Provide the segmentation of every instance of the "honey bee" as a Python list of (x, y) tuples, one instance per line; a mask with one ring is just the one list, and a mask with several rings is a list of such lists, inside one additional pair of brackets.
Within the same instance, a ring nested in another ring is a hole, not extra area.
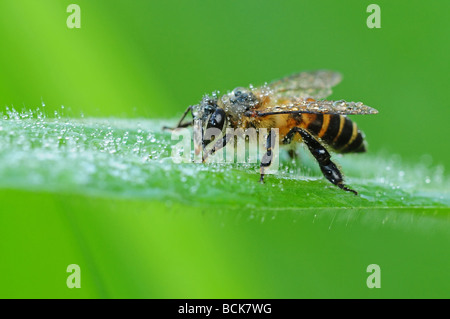
[[(201, 120), (203, 130), (211, 128), (218, 129), (223, 133), (223, 137), (214, 143), (213, 147), (204, 155), (203, 160), (210, 154), (225, 146), (231, 137), (224, 133), (227, 127), (244, 129), (251, 128), (259, 129), (264, 128), (269, 130), (265, 151), (260, 164), (260, 182), (264, 182), (264, 171), (272, 162), (272, 146), (277, 137), (281, 144), (289, 144), (293, 142), (303, 142), (317, 161), (324, 176), (333, 184), (345, 191), (351, 192), (357, 195), (356, 191), (346, 186), (341, 172), (332, 159), (327, 147), (339, 153), (366, 152), (366, 144), (362, 133), (354, 122), (345, 115), (368, 114), (377, 114), (377, 110), (365, 105), (361, 102), (347, 102), (343, 100), (332, 101), (324, 99), (331, 94), (331, 88), (339, 83), (342, 77), (338, 72), (320, 70), (316, 71), (297, 73), (258, 87), (238, 87), (228, 93), (220, 96), (216, 94), (204, 96), (199, 104), (188, 107), (175, 128), (191, 126), (195, 120)], [(203, 137), (202, 144), (203, 150), (215, 141)], [(182, 122), (190, 111), (192, 115), (193, 121)], [(274, 136), (273, 128), (277, 128), (278, 136)]]

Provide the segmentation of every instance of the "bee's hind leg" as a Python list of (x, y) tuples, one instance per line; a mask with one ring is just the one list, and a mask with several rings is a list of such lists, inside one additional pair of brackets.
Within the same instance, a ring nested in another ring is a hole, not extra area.
[(266, 152), (263, 156), (261, 160), (260, 167), (260, 180), (259, 180), (262, 184), (264, 181), (264, 170), (265, 168), (270, 166), (272, 161), (273, 156), (272, 147), (275, 142), (276, 134), (274, 131), (270, 130), (270, 131), (267, 137), (266, 146)]
[(295, 127), (290, 130), (282, 142), (286, 144), (290, 142), (295, 133), (299, 133), (307, 146), (309, 150), (318, 162), (321, 170), (324, 176), (332, 183), (342, 189), (353, 193), (357, 196), (357, 192), (347, 187), (344, 183), (342, 174), (336, 165), (331, 161), (331, 157), (329, 153), (323, 145), (307, 131), (299, 127)]

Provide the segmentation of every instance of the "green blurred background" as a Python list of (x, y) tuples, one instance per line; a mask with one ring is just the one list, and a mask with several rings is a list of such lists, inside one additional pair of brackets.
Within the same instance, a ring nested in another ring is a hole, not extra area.
[(261, 84), (294, 72), (313, 69), (331, 69), (341, 71), (345, 79), (334, 91), (333, 98), (361, 101), (380, 110), (379, 116), (357, 119), (367, 136), (372, 151), (383, 149), (416, 159), (423, 154), (431, 154), (436, 161), (446, 165), (450, 164), (450, 153), (445, 141), (450, 113), (447, 96), (450, 68), (448, 61), (450, 24), (447, 15), (450, 5), (449, 1), (377, 1), (382, 9), (382, 29), (369, 29), (366, 25), (368, 2), (358, 0), (341, 3), (329, 1), (80, 1), (82, 29), (69, 29), (66, 25), (68, 1), (15, 1), (1, 0), (0, 5), (0, 62), (1, 78), (0, 105), (32, 108), (44, 101), (49, 109), (64, 106), (71, 109), (73, 116), (86, 115), (132, 117), (174, 117), (182, 112), (187, 105), (197, 103), (203, 94), (217, 90), (226, 91), (240, 85)]
[[(218, 90), (224, 91), (251, 83), (257, 85), (301, 70), (328, 69), (340, 71), (345, 79), (333, 92), (332, 98), (361, 101), (380, 110), (379, 115), (356, 118), (368, 139), (370, 152), (398, 153), (406, 162), (413, 163), (430, 154), (433, 164), (450, 168), (448, 141), (450, 109), (448, 104), (450, 29), (448, 1), (375, 1), (381, 8), (381, 29), (369, 29), (366, 25), (368, 1), (159, 1), (77, 0), (81, 10), (81, 29), (69, 29), (66, 25), (68, 0), (0, 0), (0, 106), (33, 109), (45, 103), (47, 112), (65, 107), (65, 115), (70, 117), (171, 118), (179, 116), (186, 106), (198, 102), (203, 94)], [(333, 217), (323, 213), (323, 224), (298, 225), (312, 215), (285, 216), (270, 224), (252, 223), (234, 211), (208, 214), (208, 210), (172, 203), (170, 207), (158, 202), (132, 201), (8, 190), (3, 190), (0, 196), (2, 203), (2, 269), (1, 297), (350, 297), (448, 296), (448, 230), (437, 225), (448, 220), (448, 212), (425, 222), (439, 229), (431, 235), (412, 222), (404, 224), (404, 228), (389, 227), (381, 230), (364, 223), (365, 210), (355, 219), (362, 225), (351, 230), (343, 226), (331, 232), (328, 226)], [(365, 267), (374, 261), (391, 267), (386, 273), (387, 286), (377, 291), (367, 289)], [(65, 266), (76, 262), (84, 269), (82, 289), (70, 290), (65, 287)], [(420, 220), (421, 212), (405, 210), (404, 215), (394, 212), (380, 212), (390, 217)], [(429, 267), (414, 281), (411, 277)], [(401, 274), (405, 268), (409, 270), (407, 278)]]

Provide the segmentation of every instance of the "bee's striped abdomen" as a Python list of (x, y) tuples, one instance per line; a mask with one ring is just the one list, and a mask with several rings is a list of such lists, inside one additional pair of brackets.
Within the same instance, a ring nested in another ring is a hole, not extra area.
[(362, 134), (359, 130), (355, 122), (354, 122), (345, 116), (333, 114), (302, 114), (302, 126), (314, 135), (320, 138), (335, 150), (342, 153), (355, 152), (365, 152), (366, 150), (364, 140)]

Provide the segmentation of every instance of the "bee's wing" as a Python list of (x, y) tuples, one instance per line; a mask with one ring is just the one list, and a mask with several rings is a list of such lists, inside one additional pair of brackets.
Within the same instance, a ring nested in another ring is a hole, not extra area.
[(316, 71), (310, 71), (298, 73), (291, 75), (270, 83), (268, 85), (275, 96), (284, 97), (309, 97), (317, 99), (325, 98), (331, 94), (331, 88), (339, 83), (342, 78), (341, 74), (337, 72), (325, 70), (320, 70)]
[(371, 107), (365, 105), (361, 102), (347, 102), (343, 100), (336, 101), (305, 99), (298, 98), (288, 101), (284, 100), (283, 103), (276, 103), (273, 105), (255, 111), (250, 116), (260, 117), (269, 115), (284, 114), (314, 113), (329, 114), (354, 115), (357, 114), (378, 114), (377, 110)]

